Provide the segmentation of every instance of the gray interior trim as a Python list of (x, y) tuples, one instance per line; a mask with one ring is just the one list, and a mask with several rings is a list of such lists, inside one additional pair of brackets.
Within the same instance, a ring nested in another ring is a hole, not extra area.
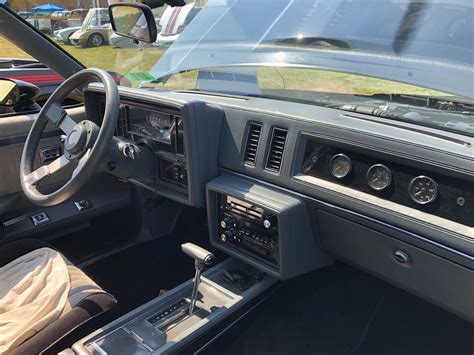
[[(403, 242), (391, 238), (383, 234), (319, 209), (316, 213), (319, 227), (324, 247), (337, 257), (342, 259), (424, 298), (474, 323), (474, 285), (472, 281), (474, 277), (474, 271), (462, 267), (458, 265)], [(399, 254), (404, 257), (398, 259)]]
[(222, 272), (229, 269), (236, 270), (242, 270), (250, 268), (236, 259), (230, 258), (203, 273), (202, 279), (204, 298), (217, 299), (220, 294), (227, 296), (226, 304), (210, 314), (204, 319), (185, 329), (173, 339), (160, 346), (158, 342), (163, 342), (159, 333), (150, 325), (145, 325), (141, 330), (149, 338), (145, 339), (139, 334), (143, 335), (138, 326), (141, 318), (145, 318), (174, 303), (178, 299), (191, 295), (192, 280), (187, 281), (171, 290), (163, 295), (156, 298), (114, 321), (102, 328), (97, 330), (73, 345), (72, 348), (78, 355), (91, 353), (85, 346), (90, 342), (100, 339), (124, 326), (130, 329), (142, 339), (157, 346), (152, 350), (152, 354), (163, 354), (176, 353), (179, 348), (189, 343), (204, 333), (224, 319), (241, 308), (268, 288), (272, 286), (277, 280), (269, 275), (246, 291), (240, 291), (227, 284), (222, 277)]
[[(253, 182), (247, 179), (228, 174), (224, 174), (207, 183), (207, 203), (208, 221), (210, 232), (210, 237), (212, 245), (230, 254), (239, 258), (269, 274), (284, 280), (291, 278), (309, 271), (329, 265), (333, 261), (320, 249), (319, 237), (317, 231), (312, 229), (306, 206), (302, 200), (291, 194)], [(278, 268), (270, 265), (249, 254), (237, 249), (231, 244), (221, 242), (217, 233), (218, 220), (217, 213), (218, 208), (217, 201), (217, 193), (228, 195), (238, 198), (264, 208), (274, 213), (278, 219), (280, 261)]]

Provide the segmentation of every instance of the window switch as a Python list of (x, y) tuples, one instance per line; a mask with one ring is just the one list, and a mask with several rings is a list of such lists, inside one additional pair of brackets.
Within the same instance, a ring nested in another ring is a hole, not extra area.
[(43, 211), (39, 213), (31, 216), (30, 217), (34, 226), (38, 226), (51, 221), (49, 217), (46, 213), (46, 212)]
[(88, 209), (92, 207), (92, 205), (90, 201), (86, 199), (82, 199), (80, 200), (74, 202), (74, 203), (76, 207), (79, 211), (82, 211)]

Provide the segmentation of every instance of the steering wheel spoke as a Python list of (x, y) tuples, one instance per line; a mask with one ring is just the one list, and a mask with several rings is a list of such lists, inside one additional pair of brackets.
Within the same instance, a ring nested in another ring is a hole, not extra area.
[(52, 162), (50, 164), (44, 165), (25, 176), (25, 182), (30, 185), (37, 185), (43, 180), (47, 177), (52, 175), (56, 173), (70, 165), (73, 162), (69, 160), (63, 155)]
[(77, 165), (73, 171), (72, 176), (73, 177), (75, 177), (83, 168), (87, 162), (90, 156), (91, 149), (88, 149), (84, 155), (80, 158)]
[(45, 114), (49, 121), (59, 128), (67, 135), (73, 130), (76, 125), (76, 123), (66, 112), (59, 104), (53, 102), (48, 108)]

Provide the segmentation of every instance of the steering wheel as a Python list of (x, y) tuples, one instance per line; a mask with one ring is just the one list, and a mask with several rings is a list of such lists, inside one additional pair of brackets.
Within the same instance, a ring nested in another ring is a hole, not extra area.
[[(73, 75), (61, 84), (49, 98), (39, 113), (30, 130), (23, 150), (20, 168), (20, 178), (22, 190), (28, 199), (39, 206), (49, 206), (61, 203), (76, 193), (89, 179), (93, 174), (106, 154), (116, 128), (119, 111), (119, 96), (117, 86), (112, 77), (106, 71), (98, 69), (85, 69)], [(73, 90), (93, 81), (100, 81), (105, 87), (105, 113), (100, 129), (93, 121), (85, 120), (77, 123), (68, 115), (61, 105), (64, 100)], [(38, 146), (44, 130), (48, 123), (52, 123), (55, 127), (59, 127), (66, 135), (63, 155), (48, 164), (34, 170), (34, 162)], [(37, 189), (38, 185), (43, 179), (56, 173), (77, 162), (77, 164), (70, 179), (60, 188), (49, 194), (42, 193)]]

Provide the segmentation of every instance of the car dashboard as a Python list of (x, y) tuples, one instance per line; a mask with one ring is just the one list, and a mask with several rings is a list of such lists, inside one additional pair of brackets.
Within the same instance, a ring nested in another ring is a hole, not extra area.
[[(210, 241), (215, 247), (283, 280), (325, 266), (337, 258), (358, 267), (470, 320), (474, 321), (474, 305), (470, 300), (474, 295), (474, 164), (472, 139), (455, 134), (355, 113), (291, 102), (201, 93), (186, 93), (120, 88), (121, 108), (116, 135), (135, 144), (147, 145), (154, 152), (157, 170), (154, 178), (129, 181), (162, 196), (195, 207), (207, 207)], [(89, 116), (100, 117), (103, 110), (103, 89), (98, 85), (91, 85), (86, 93), (86, 108)]]

